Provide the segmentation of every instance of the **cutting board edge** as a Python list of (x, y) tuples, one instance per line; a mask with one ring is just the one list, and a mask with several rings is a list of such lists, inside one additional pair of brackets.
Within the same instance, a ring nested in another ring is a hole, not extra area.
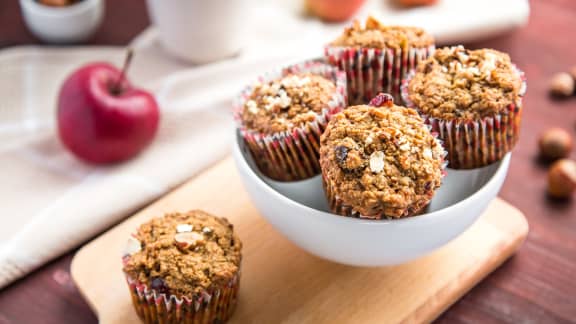
[[(511, 239), (503, 241), (500, 245), (501, 249), (494, 249), (487, 261), (483, 263), (481, 267), (477, 267), (465, 272), (460, 277), (465, 277), (458, 282), (467, 284), (453, 285), (459, 288), (442, 289), (435, 297), (439, 300), (446, 299), (446, 302), (442, 305), (427, 303), (421, 306), (408, 317), (401, 322), (408, 323), (416, 321), (431, 322), (437, 318), (483, 280), (495, 271), (515, 254), (526, 239), (529, 232), (529, 224), (523, 212), (500, 197), (496, 197), (492, 203), (500, 204), (509, 209), (519, 223), (505, 222), (507, 225), (504, 229), (494, 223), (497, 219), (494, 217), (488, 217), (485, 221), (495, 228), (502, 232), (504, 237), (508, 236)], [(443, 291), (447, 291), (446, 296), (439, 297)], [(501, 251), (499, 254), (494, 251)], [(503, 225), (500, 221), (499, 225)], [(434, 306), (438, 307), (435, 310)]]

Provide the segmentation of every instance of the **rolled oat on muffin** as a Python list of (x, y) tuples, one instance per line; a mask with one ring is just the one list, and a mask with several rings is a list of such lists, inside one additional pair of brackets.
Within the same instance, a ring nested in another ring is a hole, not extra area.
[(449, 167), (459, 169), (467, 169), (485, 166), (499, 160), (513, 148), (518, 139), (522, 107), (522, 98), (526, 87), (523, 73), (516, 68), (507, 54), (491, 49), (469, 50), (461, 46), (437, 49), (433, 56), (420, 64), (415, 72), (407, 77), (403, 86), (403, 97), (408, 106), (416, 108), (442, 139), (448, 152)]
[(324, 188), (332, 211), (339, 215), (372, 219), (399, 218), (415, 215), (426, 207), (439, 187), (444, 174), (444, 160), (445, 152), (437, 138), (433, 135), (415, 110), (392, 104), (392, 96), (381, 94), (372, 101), (371, 106), (365, 105), (353, 106), (334, 116), (328, 125), (321, 139), (320, 159), (322, 170)]
[(270, 178), (281, 181), (292, 181), (305, 179), (321, 173), (318, 156), (320, 136), (331, 116), (346, 107), (346, 81), (344, 73), (336, 68), (320, 62), (310, 61), (288, 67), (279, 72), (265, 76), (244, 90), (235, 107), (235, 115), (240, 132), (260, 171)]
[(230, 318), (236, 305), (239, 283), (242, 243), (233, 231), (233, 226), (224, 218), (215, 217), (198, 209), (185, 213), (170, 213), (160, 218), (154, 218), (140, 226), (135, 234), (129, 238), (123, 261), (123, 270), (126, 276), (135, 309), (138, 315), (145, 323), (216, 322), (223, 322)]
[(405, 75), (416, 67), (418, 63), (429, 56), (434, 50), (434, 38), (422, 28), (407, 26), (387, 26), (372, 17), (368, 17), (364, 27), (356, 20), (352, 26), (345, 29), (343, 34), (325, 47), (325, 55), (329, 62), (345, 71), (348, 81), (348, 92), (350, 104), (367, 104), (371, 98), (381, 92), (391, 93), (399, 102), (400, 98), (400, 88), (401, 82)]

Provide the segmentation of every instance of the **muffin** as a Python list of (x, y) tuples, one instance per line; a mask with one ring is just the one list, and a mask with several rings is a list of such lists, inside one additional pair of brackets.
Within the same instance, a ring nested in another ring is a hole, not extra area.
[(135, 234), (129, 238), (123, 261), (123, 270), (126, 276), (135, 309), (141, 319), (146, 323), (213, 323), (226, 321), (232, 314), (236, 304), (239, 282), (242, 243), (233, 231), (233, 226), (226, 219), (216, 217), (199, 210), (184, 213), (170, 213), (161, 218), (155, 218), (141, 225)]
[(345, 71), (348, 81), (348, 93), (350, 104), (367, 104), (371, 98), (381, 92), (389, 93), (399, 100), (401, 82), (405, 75), (416, 67), (418, 63), (428, 57), (434, 50), (434, 38), (421, 28), (405, 26), (385, 26), (373, 17), (368, 17), (364, 27), (356, 20), (352, 26), (345, 29), (343, 34), (325, 47), (325, 56), (330, 63)]
[(415, 215), (426, 207), (441, 184), (444, 173), (444, 160), (445, 152), (437, 138), (433, 135), (415, 110), (393, 104), (392, 97), (386, 94), (382, 94), (371, 101), (371, 106), (365, 105), (353, 106), (334, 116), (328, 125), (321, 139), (320, 159), (324, 188), (332, 211), (339, 215), (372, 219), (399, 218)]
[(345, 74), (336, 68), (324, 63), (312, 61), (288, 67), (280, 71), (264, 76), (244, 90), (236, 103), (235, 114), (240, 134), (260, 171), (266, 176), (278, 181), (292, 181), (305, 179), (320, 173), (320, 166), (318, 161), (320, 137), (330, 117), (343, 109), (346, 105), (346, 83)]
[(511, 61), (507, 54), (491, 49), (468, 50), (460, 46), (439, 49), (428, 59), (420, 63), (415, 72), (407, 77), (403, 86), (403, 97), (408, 106), (416, 108), (443, 141), (448, 154), (449, 167), (457, 169), (469, 169), (485, 166), (499, 160), (514, 147), (518, 139), (522, 109), (522, 98), (526, 87), (523, 74)]

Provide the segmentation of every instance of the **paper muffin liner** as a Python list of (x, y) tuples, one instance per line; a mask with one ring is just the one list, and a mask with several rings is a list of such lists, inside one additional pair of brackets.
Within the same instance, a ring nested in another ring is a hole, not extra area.
[(437, 132), (448, 154), (447, 158), (449, 163), (448, 167), (455, 169), (470, 169), (483, 167), (500, 160), (513, 149), (519, 138), (520, 127), (522, 112), (522, 97), (526, 90), (526, 80), (523, 72), (517, 69), (523, 82), (518, 99), (515, 104), (510, 104), (507, 108), (507, 113), (496, 113), (492, 116), (486, 117), (479, 120), (461, 118), (450, 120), (439, 119), (425, 114), (409, 99), (408, 84), (414, 76), (414, 72), (410, 73), (403, 82), (402, 89), (402, 97), (407, 106), (417, 109), (426, 123), (432, 127), (432, 131)]
[[(337, 215), (356, 218), (377, 220), (384, 219), (395, 219), (420, 215), (426, 212), (428, 206), (431, 200), (432, 196), (426, 201), (422, 201), (418, 204), (414, 204), (406, 208), (401, 209), (403, 216), (401, 217), (390, 217), (383, 213), (372, 215), (363, 215), (354, 209), (354, 207), (345, 203), (332, 189), (332, 183), (323, 176), (322, 178), (322, 182), (326, 198), (331, 212)], [(445, 173), (443, 170), (443, 176)]]
[(386, 49), (344, 47), (327, 45), (325, 48), (325, 56), (329, 63), (336, 66), (345, 72), (348, 83), (348, 94), (350, 105), (362, 104), (366, 104), (375, 96), (379, 93), (383, 92), (391, 94), (398, 102), (400, 99), (400, 87), (403, 79), (407, 73), (414, 70), (420, 61), (422, 61), (429, 57), (436, 50), (434, 45), (427, 47), (420, 48), (398, 49), (384, 48)]
[(239, 287), (239, 271), (228, 283), (221, 287), (213, 289), (212, 291), (204, 291), (193, 296), (178, 296), (171, 294), (160, 293), (150, 288), (127, 275), (126, 278), (134, 307), (141, 320), (145, 323), (214, 323), (222, 323), (228, 320), (231, 316), (236, 306)]
[(248, 100), (254, 88), (251, 84), (245, 88), (235, 102), (234, 107), (234, 116), (241, 134), (254, 159), (260, 171), (270, 178), (281, 181), (294, 181), (309, 178), (320, 173), (319, 156), (320, 138), (331, 116), (343, 110), (347, 105), (346, 77), (344, 72), (319, 60), (313, 60), (291, 65), (279, 70), (271, 72), (258, 78), (257, 82), (264, 83), (269, 82), (287, 75), (295, 73), (309, 73), (322, 76), (334, 82), (336, 90), (328, 104), (317, 116), (315, 120), (304, 125), (287, 131), (270, 134), (265, 134), (248, 129), (243, 124), (241, 116), (244, 104)]

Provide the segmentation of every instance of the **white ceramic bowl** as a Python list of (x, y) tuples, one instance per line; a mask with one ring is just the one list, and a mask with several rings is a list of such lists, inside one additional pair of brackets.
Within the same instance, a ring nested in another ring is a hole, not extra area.
[(104, 4), (102, 0), (83, 0), (70, 6), (60, 7), (53, 7), (41, 4), (34, 0), (20, 0), (23, 16), (28, 27), (37, 37), (46, 42), (53, 43), (73, 43), (83, 41), (89, 38), (96, 30), (100, 25), (103, 16)]
[(481, 214), (496, 196), (505, 178), (510, 160), (510, 152), (499, 162), (486, 167), (472, 170), (453, 170), (449, 169), (442, 186), (435, 195), (426, 214), (397, 220), (368, 220), (338, 216), (330, 214), (323, 192), (320, 176), (301, 181), (286, 183), (274, 181), (262, 175), (258, 170), (238, 133), (237, 133), (233, 155), (243, 183), (258, 210), (278, 231), (301, 248), (317, 256), (339, 263), (358, 266), (379, 266), (399, 264), (415, 259), (431, 252), (447, 243), (465, 231)]

